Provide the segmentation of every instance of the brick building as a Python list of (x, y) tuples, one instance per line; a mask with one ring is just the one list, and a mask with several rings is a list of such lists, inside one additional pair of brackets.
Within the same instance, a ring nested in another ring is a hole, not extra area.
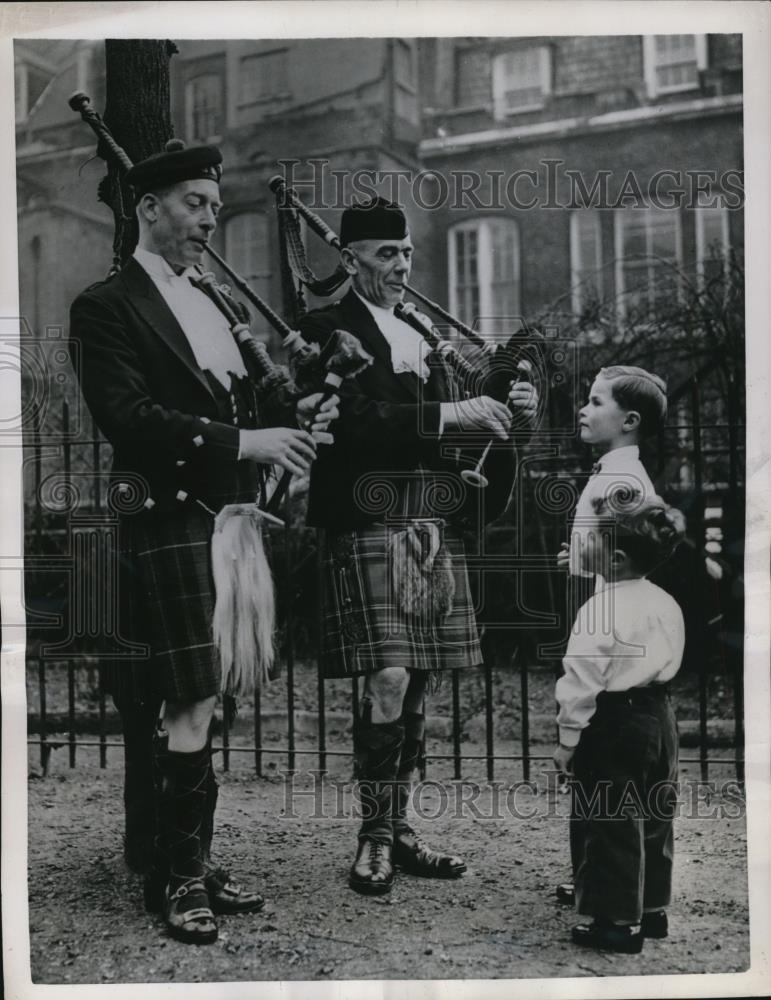
[[(478, 316), (529, 315), (562, 298), (579, 311), (587, 294), (651, 304), (671, 280), (666, 261), (693, 272), (714, 266), (712, 256), (742, 245), (742, 88), (740, 35), (686, 35), (468, 39), (341, 39), (182, 42), (171, 64), (174, 131), (188, 140), (220, 142), (225, 155), (224, 212), (217, 237), (219, 248), (275, 307), (281, 304), (276, 228), (268, 180), (284, 160), (303, 197), (337, 226), (341, 201), (375, 187), (407, 204), (418, 249), (414, 282), (472, 323)], [(16, 89), (20, 267), (24, 313), (36, 329), (65, 324), (68, 304), (80, 288), (103, 275), (110, 261), (111, 215), (95, 198), (102, 164), (85, 162), (94, 154), (92, 137), (66, 104), (72, 90), (86, 89), (100, 109), (104, 91), (104, 47), (98, 42), (17, 42)], [(313, 238), (308, 241), (312, 265), (325, 274), (335, 264), (331, 254)]]

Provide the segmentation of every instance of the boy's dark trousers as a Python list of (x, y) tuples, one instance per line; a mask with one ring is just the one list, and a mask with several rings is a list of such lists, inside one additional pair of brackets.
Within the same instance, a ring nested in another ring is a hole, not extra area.
[(577, 913), (585, 916), (638, 923), (643, 911), (666, 909), (670, 901), (674, 841), (673, 824), (677, 798), (678, 741), (676, 723), (665, 686), (650, 686), (617, 693), (602, 692), (597, 699), (597, 711), (582, 734), (573, 762), (574, 776), (571, 821), (571, 854), (574, 862)]

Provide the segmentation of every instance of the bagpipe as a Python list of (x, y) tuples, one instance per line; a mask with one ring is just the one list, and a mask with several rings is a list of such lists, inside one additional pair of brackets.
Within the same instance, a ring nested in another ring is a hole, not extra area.
[[(284, 524), (276, 512), (288, 489), (290, 473), (286, 471), (263, 509), (254, 504), (228, 504), (217, 513), (195, 500), (215, 518), (212, 539), (212, 566), (216, 595), (212, 627), (221, 667), (221, 691), (232, 695), (249, 693), (263, 680), (272, 678), (274, 665), (275, 596), (272, 577), (264, 550), (262, 531), (265, 524)], [(240, 351), (257, 398), (276, 397), (295, 404), (302, 396), (321, 391), (322, 395), (309, 420), (310, 426), (321, 407), (347, 377), (357, 374), (373, 361), (354, 335), (339, 330), (323, 347), (309, 343), (283, 320), (214, 249), (207, 245), (205, 250), (280, 335), (293, 372), (273, 362), (264, 345), (252, 336), (243, 307), (232, 299), (228, 289), (218, 283), (212, 273), (201, 270), (191, 281), (214, 302), (224, 317)], [(98, 138), (98, 155), (124, 173), (134, 165), (124, 149), (119, 145), (85, 93), (77, 92), (69, 100), (69, 105), (91, 128)], [(112, 274), (120, 262), (114, 262)]]
[[(410, 302), (398, 304), (394, 310), (395, 315), (421, 334), (430, 346), (445, 362), (453, 374), (457, 395), (466, 399), (486, 395), (507, 403), (511, 385), (517, 381), (533, 381), (541, 391), (539, 395), (543, 406), (547, 381), (542, 335), (523, 324), (502, 343), (491, 343), (478, 332), (408, 283), (405, 291), (425, 306), (472, 345), (473, 352), (465, 352), (441, 335), (429, 317)], [(268, 184), (275, 196), (282, 245), (290, 271), (299, 284), (298, 295), (302, 306), (302, 286), (307, 287), (315, 296), (326, 297), (338, 290), (350, 276), (341, 264), (327, 278), (319, 278), (308, 265), (299, 219), (303, 219), (309, 229), (334, 250), (342, 250), (339, 237), (324, 220), (305, 204), (281, 176), (275, 175)], [(474, 489), (484, 489), (490, 482), (483, 469), (494, 443), (490, 438), (483, 445), (473, 467), (461, 469), (461, 479)], [(504, 504), (490, 504), (485, 510), (485, 521), (494, 520), (502, 514), (510, 502), (517, 471), (517, 451), (512, 444), (509, 448), (511, 460), (504, 474), (511, 485)]]

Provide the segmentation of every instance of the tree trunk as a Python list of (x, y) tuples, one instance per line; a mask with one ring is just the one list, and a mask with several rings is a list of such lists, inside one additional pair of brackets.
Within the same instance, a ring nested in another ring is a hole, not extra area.
[[(106, 71), (106, 94), (104, 120), (118, 144), (122, 146), (132, 161), (137, 162), (163, 149), (165, 143), (173, 134), (170, 109), (170, 58), (177, 50), (172, 42), (158, 40), (126, 39), (109, 39), (105, 41)], [(100, 198), (109, 205), (115, 217), (114, 266), (120, 267), (133, 252), (138, 236), (131, 191), (119, 176), (119, 168), (108, 162), (108, 175), (100, 186)]]

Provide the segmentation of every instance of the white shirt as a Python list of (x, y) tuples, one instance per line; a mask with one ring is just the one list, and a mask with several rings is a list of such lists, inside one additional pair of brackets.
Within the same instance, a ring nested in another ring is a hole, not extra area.
[(387, 308), (375, 305), (353, 290), (367, 308), (390, 347), (393, 373), (412, 372), (426, 382), (431, 374), (425, 358), (432, 351), (430, 345), (418, 332), (394, 315), (393, 308)]
[(242, 377), (247, 375), (242, 357), (224, 316), (205, 293), (191, 284), (190, 276), (196, 274), (195, 268), (187, 268), (181, 275), (177, 275), (167, 261), (159, 255), (138, 247), (132, 255), (148, 274), (176, 318), (190, 345), (199, 368), (209, 372), (229, 391), (231, 383), (231, 373)]
[(668, 681), (679, 671), (684, 650), (685, 630), (681, 609), (675, 600), (663, 590), (644, 578), (607, 585), (582, 606), (578, 614), (563, 663), (565, 672), (556, 685), (556, 697), (559, 704), (558, 721), (560, 742), (566, 746), (577, 746), (581, 733), (595, 713), (597, 695), (603, 691), (620, 691)]
[[(570, 539), (569, 568), (571, 575), (592, 576), (581, 567), (581, 553), (589, 534), (597, 529), (599, 522), (594, 505), (596, 501), (607, 497), (620, 487), (639, 491), (643, 500), (657, 495), (655, 488), (639, 458), (639, 448), (635, 446), (625, 446), (608, 452), (599, 459), (600, 470), (591, 475), (577, 503)], [(602, 580), (598, 575), (598, 586), (602, 586)]]

